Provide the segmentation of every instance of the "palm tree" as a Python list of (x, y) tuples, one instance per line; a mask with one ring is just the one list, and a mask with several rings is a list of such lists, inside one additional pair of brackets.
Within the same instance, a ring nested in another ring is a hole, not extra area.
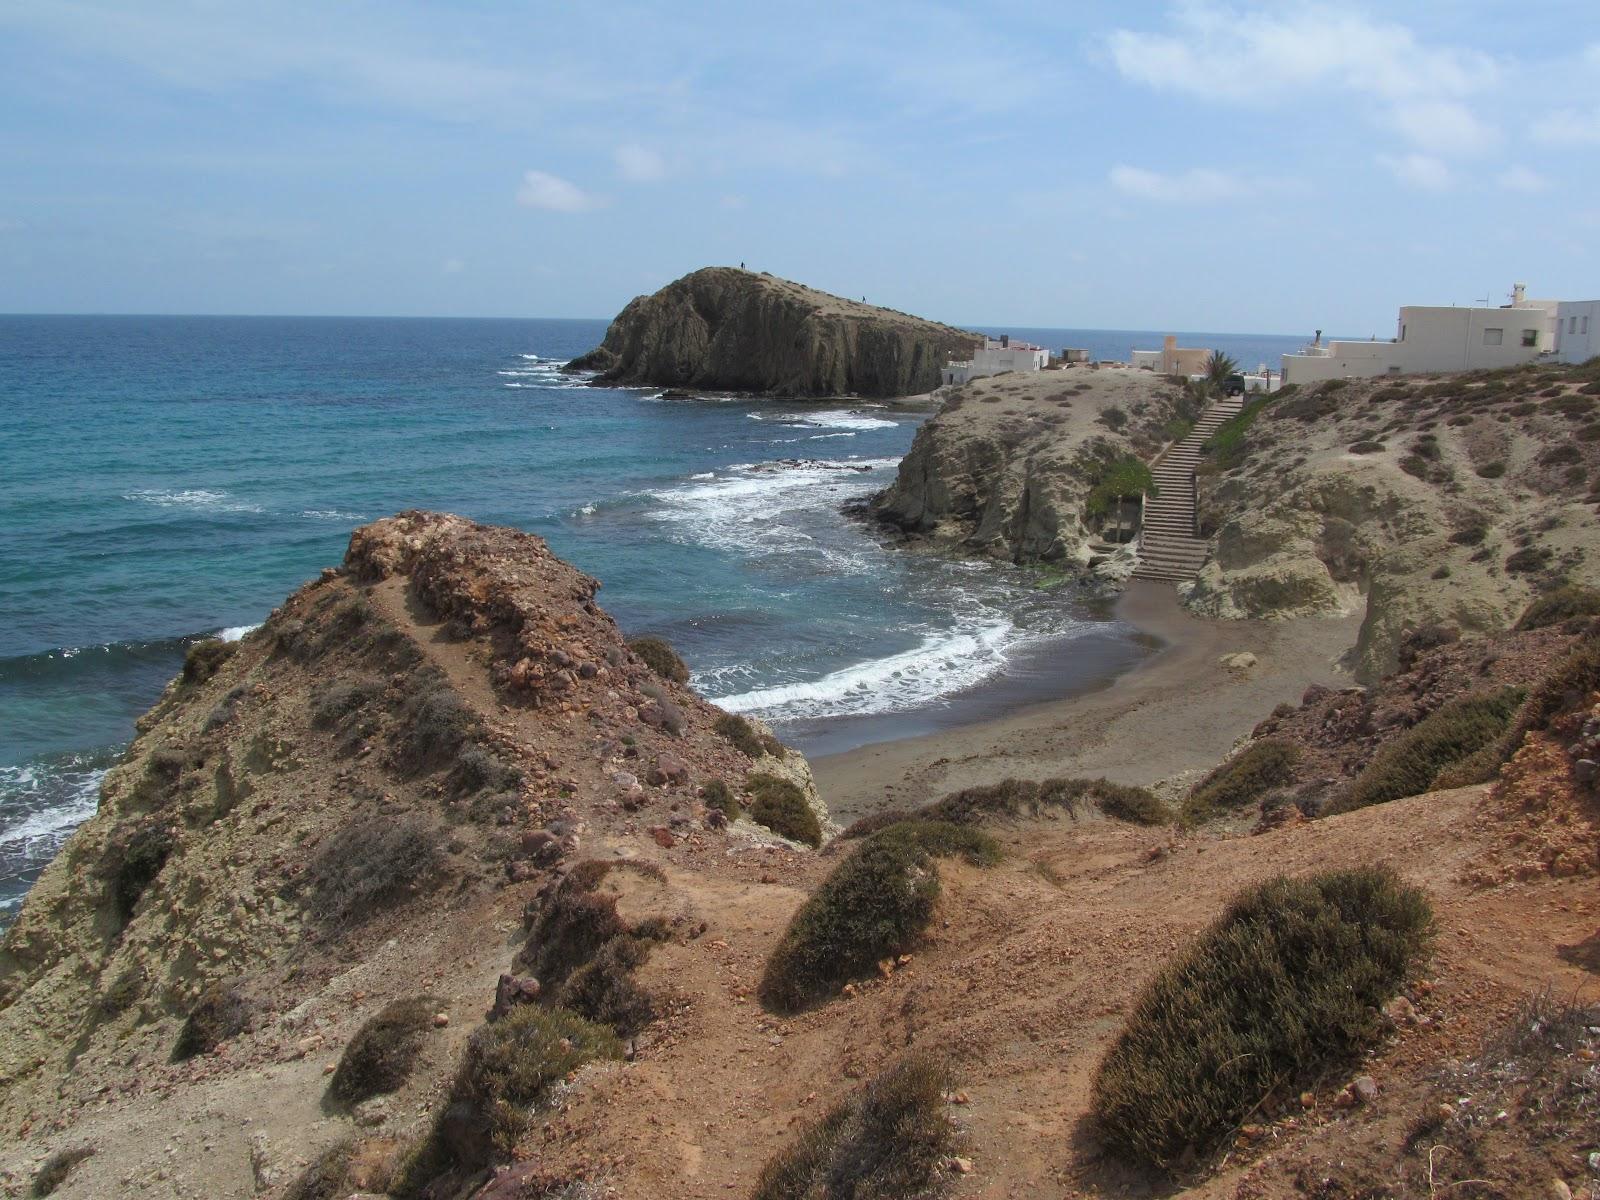
[(1205, 383), (1209, 391), (1214, 395), (1221, 395), (1225, 390), (1229, 377), (1239, 373), (1238, 363), (1231, 356), (1219, 350), (1213, 350), (1206, 363), (1205, 372)]

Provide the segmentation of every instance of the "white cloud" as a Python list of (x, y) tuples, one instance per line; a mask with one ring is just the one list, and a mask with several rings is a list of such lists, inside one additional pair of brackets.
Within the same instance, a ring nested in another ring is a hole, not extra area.
[(638, 183), (655, 182), (665, 178), (667, 171), (666, 161), (658, 152), (635, 144), (628, 144), (616, 148), (614, 156), (618, 175), (625, 180)]
[(1324, 6), (1298, 6), (1288, 11), (1241, 11), (1208, 2), (1180, 3), (1174, 10), (1174, 33), (1150, 33), (1119, 30), (1110, 35), (1110, 49), (1116, 65), (1125, 77), (1154, 87), (1195, 93), (1209, 98), (1280, 101), (1285, 91), (1323, 85), (1363, 92), (1390, 101), (1412, 98), (1465, 96), (1486, 86), (1499, 75), (1492, 58), (1475, 51), (1423, 46), (1407, 27)]
[(1600, 107), (1585, 112), (1575, 109), (1567, 108), (1554, 111), (1539, 119), (1534, 123), (1532, 132), (1535, 139), (1541, 142), (1562, 145), (1587, 145), (1600, 144)]
[(1440, 159), (1414, 153), (1401, 156), (1379, 155), (1377, 161), (1392, 173), (1399, 182), (1416, 189), (1431, 191), (1441, 191), (1449, 189), (1453, 183), (1453, 177), (1448, 167)]
[(1111, 170), (1109, 177), (1113, 186), (1123, 193), (1144, 199), (1189, 203), (1206, 203), (1240, 196), (1245, 190), (1241, 181), (1224, 172), (1207, 168), (1197, 168), (1174, 174), (1165, 174), (1137, 167), (1118, 165)]
[(445, 260), (442, 265), (441, 269), (443, 274), (458, 274), (463, 272), (465, 267), (464, 261), (456, 257), (452, 257)]
[(524, 173), (523, 182), (516, 195), (517, 203), (527, 207), (556, 212), (573, 213), (588, 211), (603, 205), (603, 198), (587, 193), (568, 180), (538, 170), (529, 170)]
[(1513, 165), (1498, 176), (1497, 181), (1500, 187), (1507, 190), (1530, 194), (1546, 191), (1550, 186), (1549, 180), (1531, 169), (1521, 165)]
[(1470, 155), (1484, 152), (1499, 144), (1501, 131), (1479, 119), (1463, 105), (1455, 101), (1429, 100), (1417, 102), (1406, 101), (1395, 104), (1391, 111), (1391, 119), (1397, 130), (1418, 146), (1434, 154)]

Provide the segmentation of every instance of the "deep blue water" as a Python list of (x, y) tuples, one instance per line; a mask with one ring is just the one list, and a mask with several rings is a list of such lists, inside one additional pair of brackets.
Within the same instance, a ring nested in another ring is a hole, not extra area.
[[(1040, 589), (1028, 573), (888, 551), (837, 512), (842, 502), (886, 485), (919, 419), (867, 405), (747, 401), (664, 403), (653, 390), (587, 388), (554, 368), (600, 340), (604, 321), (141, 317), (0, 317), (0, 923), (72, 827), (94, 810), (98, 781), (196, 637), (252, 626), (297, 586), (340, 559), (353, 526), (407, 507), (436, 508), (532, 530), (604, 585), (600, 599), (629, 633), (658, 632), (680, 647), (704, 693), (773, 720), (787, 737), (813, 753), (928, 729), (1104, 679), (1142, 654), (1125, 629), (1092, 619), (1070, 591)], [(1129, 344), (1159, 345), (1159, 335), (1031, 330), (1018, 335), (1124, 358)], [(1299, 339), (1242, 339), (1274, 355)]]

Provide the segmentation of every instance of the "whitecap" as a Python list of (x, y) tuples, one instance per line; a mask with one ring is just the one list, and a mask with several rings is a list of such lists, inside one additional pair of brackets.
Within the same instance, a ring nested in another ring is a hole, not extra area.
[(1004, 668), (1008, 652), (1023, 639), (1011, 621), (995, 619), (976, 627), (923, 636), (918, 647), (846, 667), (813, 680), (770, 686), (710, 699), (729, 712), (756, 714), (769, 719), (811, 719), (911, 711), (944, 702), (952, 695), (984, 681)]
[(261, 505), (239, 499), (226, 491), (203, 488), (186, 489), (142, 489), (124, 494), (122, 498), (129, 501), (145, 503), (164, 508), (187, 508), (204, 511), (260, 513), (264, 511)]
[(236, 642), (241, 640), (247, 635), (260, 627), (260, 623), (255, 624), (227, 627), (220, 630), (216, 636), (223, 642)]
[(331, 510), (304, 510), (301, 515), (309, 519), (328, 520), (347, 522), (359, 522), (367, 519), (365, 514), (352, 513), (339, 510), (329, 509)]
[(43, 772), (48, 770), (66, 785), (66, 797), (59, 803), (32, 811), (10, 824), (0, 828), (0, 848), (13, 853), (20, 851), (37, 860), (50, 856), (75, 828), (97, 811), (101, 783), (107, 772), (105, 768), (75, 769), (69, 766), (53, 769), (23, 766), (19, 767), (0, 767), (0, 794), (6, 797), (10, 806), (28, 808), (30, 801), (37, 802), (50, 785)]
[(868, 415), (858, 410), (826, 410), (812, 413), (786, 414), (777, 419), (794, 428), (817, 428), (861, 431), (896, 427), (898, 422)]

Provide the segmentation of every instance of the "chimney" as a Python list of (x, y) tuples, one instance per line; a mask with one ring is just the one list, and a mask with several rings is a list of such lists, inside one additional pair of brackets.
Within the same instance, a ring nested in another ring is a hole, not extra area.
[(1526, 284), (1521, 282), (1514, 283), (1512, 294), (1512, 306), (1519, 306), (1525, 302)]
[(1316, 329), (1313, 346), (1320, 346), (1322, 331), (1321, 329)]
[(1009, 334), (1002, 334), (1000, 339), (1002, 348), (1009, 348)]

